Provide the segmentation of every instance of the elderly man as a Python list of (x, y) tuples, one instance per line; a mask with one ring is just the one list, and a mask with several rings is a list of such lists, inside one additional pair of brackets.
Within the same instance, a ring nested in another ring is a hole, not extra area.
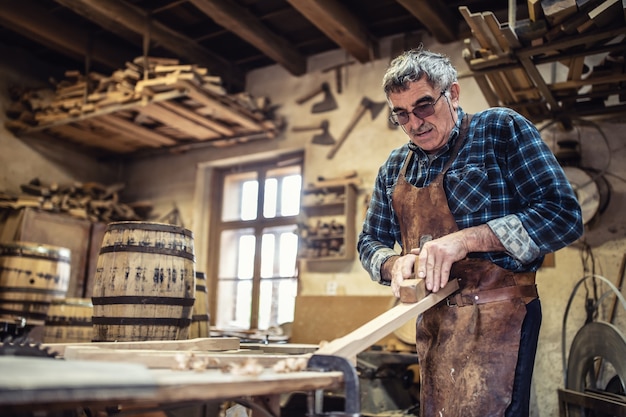
[[(471, 115), (465, 113), (459, 105), (460, 91), (456, 71), (447, 57), (420, 48), (403, 53), (392, 61), (383, 78), (383, 88), (392, 111), (390, 120), (401, 127), (410, 140), (392, 152), (379, 170), (358, 245), (361, 263), (375, 281), (389, 286), (398, 297), (400, 282), (416, 274), (425, 280), (427, 290), (436, 292), (454, 278), (459, 279), (460, 291), (418, 317), (416, 347), (422, 375), (420, 406), (422, 416), (443, 417), (528, 416), (531, 382), (541, 318), (541, 308), (535, 285), (535, 274), (545, 255), (572, 243), (582, 235), (583, 227), (580, 206), (562, 169), (534, 126), (521, 115), (508, 108), (493, 108)], [(394, 251), (397, 242), (401, 248), (401, 254)]]

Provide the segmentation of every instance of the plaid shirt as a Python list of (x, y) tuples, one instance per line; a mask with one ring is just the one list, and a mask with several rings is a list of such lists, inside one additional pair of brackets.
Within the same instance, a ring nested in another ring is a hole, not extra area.
[[(508, 108), (492, 108), (473, 115), (467, 138), (445, 176), (444, 184), (449, 206), (459, 229), (485, 224), (489, 225), (507, 249), (507, 252), (473, 253), (469, 256), (489, 259), (501, 267), (517, 272), (537, 270), (541, 265), (544, 255), (562, 248), (579, 238), (583, 231), (581, 209), (569, 182), (552, 152), (542, 140), (539, 132), (528, 120)], [(432, 159), (411, 142), (393, 150), (385, 163), (379, 170), (367, 214), (357, 246), (361, 262), (374, 281), (381, 282), (380, 267), (388, 257), (395, 254), (394, 245), (401, 245), (400, 227), (391, 203), (391, 197), (401, 168), (410, 149), (414, 151), (406, 172), (406, 181), (418, 187), (427, 186), (439, 174), (450, 157), (451, 147), (459, 137), (458, 126), (451, 134), (448, 144)], [(465, 113), (458, 108), (459, 121)]]

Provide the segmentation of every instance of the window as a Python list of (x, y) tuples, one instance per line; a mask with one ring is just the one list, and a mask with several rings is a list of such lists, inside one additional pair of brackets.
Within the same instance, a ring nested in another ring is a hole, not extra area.
[(221, 210), (216, 210), (212, 241), (219, 245), (209, 245), (210, 256), (218, 256), (216, 297), (212, 298), (216, 304), (214, 322), (217, 328), (241, 330), (254, 329), (264, 330), (293, 320), (297, 285), (297, 257), (298, 247), (297, 220), (300, 209), (300, 198), (302, 185), (301, 158), (296, 158), (297, 163), (278, 166), (276, 162), (219, 170), (216, 183), (221, 190)]

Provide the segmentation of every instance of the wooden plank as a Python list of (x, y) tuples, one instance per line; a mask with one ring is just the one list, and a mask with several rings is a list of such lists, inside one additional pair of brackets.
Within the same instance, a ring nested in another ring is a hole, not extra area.
[(212, 97), (207, 93), (194, 86), (191, 82), (184, 80), (177, 83), (188, 88), (186, 95), (193, 100), (209, 108), (215, 117), (230, 120), (243, 126), (248, 129), (258, 131), (263, 130), (262, 126), (257, 122), (241, 114), (235, 110), (223, 104), (216, 99)]
[(575, 0), (541, 0), (541, 4), (545, 18), (551, 26), (557, 25), (563, 21), (568, 17), (574, 14), (579, 10)]
[(543, 10), (541, 6), (541, 1), (539, 0), (527, 0), (528, 11), (530, 20), (534, 22), (539, 20), (543, 18), (544, 17)]
[(151, 369), (175, 369), (181, 366), (181, 359), (192, 355), (195, 361), (206, 363), (206, 369), (217, 369), (224, 368), (230, 365), (241, 364), (252, 360), (265, 367), (271, 367), (278, 362), (289, 358), (293, 360), (300, 358), (307, 360), (311, 353), (297, 354), (274, 354), (248, 350), (234, 350), (227, 352), (223, 352), (196, 350), (183, 351), (175, 350), (131, 349), (116, 349), (93, 346), (86, 346), (70, 345), (65, 348), (63, 358), (67, 360), (92, 360), (117, 362), (122, 363), (126, 362), (140, 364)]
[(194, 121), (190, 120), (182, 115), (185, 109), (182, 109), (178, 112), (174, 112), (170, 109), (158, 104), (152, 104), (154, 105), (142, 106), (138, 106), (136, 110), (141, 114), (156, 120), (165, 125), (176, 129), (183, 133), (185, 137), (186, 135), (198, 140), (204, 140), (219, 137), (219, 134)]
[[(349, 296), (337, 295), (333, 296), (321, 295), (317, 296), (313, 295), (298, 295), (295, 302), (295, 312), (290, 343), (302, 343), (318, 345), (323, 342), (327, 342), (340, 337), (346, 334), (386, 311), (393, 305), (394, 296)], [(325, 308), (320, 308), (321, 304)]]
[(486, 76), (484, 75), (475, 75), (474, 78), (485, 98), (490, 107), (495, 107), (500, 105), (500, 102), (498, 96), (494, 91)]
[(142, 127), (121, 117), (113, 115), (103, 115), (96, 120), (92, 120), (93, 123), (101, 123), (105, 127), (117, 132), (125, 136), (132, 136), (146, 144), (156, 147), (163, 145), (173, 145), (177, 142), (169, 138), (155, 133), (151, 130)]
[(356, 355), (369, 347), (375, 342), (401, 326), (410, 319), (416, 317), (437, 304), (459, 289), (458, 281), (454, 279), (436, 293), (432, 293), (415, 303), (403, 303), (399, 304), (343, 337), (334, 340), (329, 343), (322, 346), (314, 353), (318, 354), (341, 356), (348, 359), (354, 359)]
[(63, 125), (54, 126), (46, 130), (48, 132), (57, 137), (67, 138), (76, 142), (84, 144), (88, 146), (97, 147), (120, 153), (132, 152), (138, 148), (130, 144), (114, 140), (110, 137), (100, 136), (89, 129), (88, 126), (80, 124), (67, 124)]
[[(458, 9), (461, 14), (470, 28), (472, 33), (477, 40), (479, 44), (482, 48), (488, 49), (494, 51), (494, 47), (488, 33), (484, 29), (481, 22), (485, 23), (479, 13), (471, 13), (467, 6), (459, 6)], [(495, 44), (495, 38), (494, 41)]]
[(54, 352), (63, 355), (67, 347), (74, 347), (78, 348), (85, 347), (94, 347), (108, 349), (140, 349), (190, 351), (198, 350), (203, 351), (214, 351), (239, 349), (240, 345), (240, 338), (230, 337), (213, 337), (209, 338), (201, 338), (181, 340), (148, 341), (126, 342), (104, 342), (82, 343), (53, 343), (43, 345)]
[(204, 126), (222, 135), (228, 136), (232, 136), (236, 133), (231, 129), (216, 121), (214, 121), (203, 116), (190, 109), (171, 101), (167, 101), (158, 103), (165, 108), (184, 117)]
[(511, 48), (501, 29), (501, 26), (494, 13), (488, 11), (482, 13), (482, 17), (488, 29), (492, 34), (499, 47), (504, 54), (510, 52)]

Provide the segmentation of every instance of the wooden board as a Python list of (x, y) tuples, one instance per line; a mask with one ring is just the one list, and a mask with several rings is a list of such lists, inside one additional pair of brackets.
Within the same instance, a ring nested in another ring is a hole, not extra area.
[(154, 350), (201, 351), (213, 351), (234, 350), (239, 349), (240, 343), (239, 338), (229, 337), (224, 338), (200, 338), (184, 340), (141, 341), (135, 342), (105, 342), (83, 343), (62, 343), (44, 344), (43, 346), (49, 348), (49, 350), (63, 356), (67, 347), (93, 347), (109, 349), (131, 349), (138, 350), (143, 349)]
[(84, 361), (63, 361), (47, 358), (0, 356), (0, 404), (18, 404), (51, 403), (59, 400), (71, 402), (111, 397), (122, 399), (130, 399), (153, 398), (157, 388), (155, 379), (144, 366), (136, 364), (120, 364), (108, 362)]
[(220, 370), (213, 369), (200, 372), (163, 369), (150, 369), (138, 364), (74, 360), (54, 360), (46, 358), (26, 357), (22, 358), (3, 356), (0, 360), (0, 409), (22, 415), (18, 411), (42, 410), (120, 405), (132, 405), (138, 408), (160, 404), (204, 402), (211, 400), (237, 398), (244, 396), (265, 396), (300, 391), (311, 391), (319, 389), (338, 389), (342, 387), (343, 376), (342, 372), (300, 372), (278, 373), (266, 368), (258, 375), (240, 375), (225, 373)]
[(387, 296), (296, 296), (295, 312), (290, 343), (317, 344), (323, 341), (329, 341), (343, 336), (386, 311), (393, 305), (394, 298), (391, 294)]
[(317, 354), (341, 356), (350, 359), (355, 358), (358, 353), (362, 352), (378, 340), (401, 326), (410, 319), (417, 316), (435, 305), (459, 289), (458, 281), (454, 279), (436, 293), (432, 293), (415, 303), (403, 303), (396, 306), (365, 324), (347, 335), (322, 346), (315, 352)]

